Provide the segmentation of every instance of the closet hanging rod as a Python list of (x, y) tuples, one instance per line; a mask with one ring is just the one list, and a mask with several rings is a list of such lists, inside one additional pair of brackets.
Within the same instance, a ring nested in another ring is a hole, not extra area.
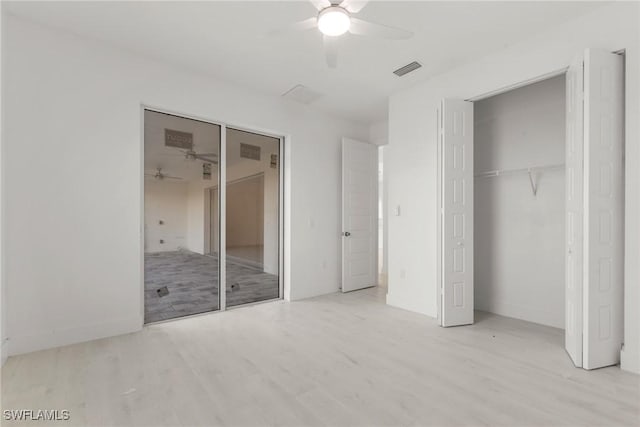
[(482, 172), (474, 175), (474, 177), (479, 178), (483, 178), (496, 177), (504, 175), (523, 174), (534, 172), (549, 170), (557, 170), (565, 168), (565, 164), (553, 164), (555, 165), (535, 166), (524, 168), (517, 169), (499, 170), (494, 170)]

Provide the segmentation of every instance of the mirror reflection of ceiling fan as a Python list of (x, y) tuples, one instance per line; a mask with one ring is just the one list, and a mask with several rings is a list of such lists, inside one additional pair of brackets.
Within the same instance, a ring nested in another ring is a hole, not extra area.
[(145, 176), (152, 177), (157, 180), (173, 179), (177, 180), (181, 180), (184, 178), (180, 177), (176, 177), (174, 176), (168, 175), (162, 172), (162, 168), (158, 167), (155, 172), (156, 173), (145, 173)]
[(337, 50), (336, 41), (338, 37), (348, 32), (357, 35), (375, 37), (395, 40), (408, 39), (412, 37), (413, 33), (405, 30), (371, 22), (356, 18), (353, 16), (361, 11), (369, 0), (309, 0), (319, 12), (316, 16), (300, 21), (283, 28), (272, 31), (268, 35), (279, 35), (292, 32), (304, 31), (316, 28), (323, 34), (323, 41), (327, 65), (331, 68), (335, 68), (337, 64)]
[(218, 153), (198, 153), (193, 150), (179, 150), (184, 153), (185, 159), (192, 161), (199, 160), (205, 162), (214, 164), (218, 164), (218, 159), (217, 161)]
[[(199, 153), (192, 149), (179, 149), (174, 147), (170, 147), (172, 152), (170, 153), (163, 152), (161, 155), (175, 157), (179, 153), (187, 160), (192, 161), (199, 160), (206, 163), (218, 164), (218, 153)], [(178, 151), (172, 151), (176, 149)]]

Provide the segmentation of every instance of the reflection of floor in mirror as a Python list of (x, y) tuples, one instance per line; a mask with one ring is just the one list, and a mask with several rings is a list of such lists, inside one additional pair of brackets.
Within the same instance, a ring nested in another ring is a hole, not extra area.
[[(206, 256), (187, 251), (145, 253), (145, 323), (154, 322), (216, 310), (219, 309), (218, 256)], [(279, 294), (278, 276), (264, 273), (261, 269), (227, 260), (227, 307), (277, 298)], [(165, 287), (169, 293), (161, 297)]]
[(256, 263), (261, 264), (263, 263), (264, 249), (264, 245), (254, 245), (252, 246), (243, 246), (227, 247), (226, 251), (228, 256), (233, 256), (231, 257), (247, 260)]

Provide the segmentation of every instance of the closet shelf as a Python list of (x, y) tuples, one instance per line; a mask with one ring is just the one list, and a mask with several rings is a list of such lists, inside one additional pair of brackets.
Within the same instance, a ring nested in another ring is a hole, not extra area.
[(534, 197), (537, 193), (537, 183), (533, 176), (539, 172), (557, 170), (562, 170), (565, 168), (565, 164), (553, 164), (555, 165), (535, 166), (526, 168), (503, 170), (495, 170), (482, 172), (474, 175), (475, 178), (486, 178), (497, 177), (505, 175), (509, 175), (528, 174), (532, 190)]

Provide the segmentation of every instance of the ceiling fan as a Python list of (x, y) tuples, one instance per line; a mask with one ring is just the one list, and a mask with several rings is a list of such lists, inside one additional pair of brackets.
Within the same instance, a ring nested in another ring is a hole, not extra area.
[(171, 179), (180, 180), (184, 178), (182, 178), (168, 175), (162, 172), (162, 168), (158, 167), (155, 172), (156, 173), (145, 173), (145, 176), (152, 177), (157, 180)]
[(322, 33), (327, 65), (331, 68), (335, 68), (337, 64), (337, 53), (336, 38), (348, 32), (355, 35), (368, 36), (396, 40), (408, 39), (414, 36), (412, 32), (397, 28), (371, 22), (356, 18), (353, 16), (361, 11), (369, 0), (309, 0), (319, 10), (316, 16), (300, 21), (286, 27), (272, 31), (268, 35), (278, 35), (290, 32), (310, 30), (316, 28)]
[(217, 161), (218, 153), (198, 153), (193, 150), (181, 150), (184, 154), (186, 160), (192, 161), (199, 160), (209, 163), (218, 164), (218, 159)]
[[(192, 161), (199, 160), (207, 163), (218, 164), (218, 159), (217, 161), (218, 153), (199, 153), (192, 149), (177, 149), (184, 157), (187, 160)], [(176, 153), (172, 151), (172, 153), (161, 153), (161, 155), (175, 157)], [(175, 148), (174, 146), (169, 148)]]

